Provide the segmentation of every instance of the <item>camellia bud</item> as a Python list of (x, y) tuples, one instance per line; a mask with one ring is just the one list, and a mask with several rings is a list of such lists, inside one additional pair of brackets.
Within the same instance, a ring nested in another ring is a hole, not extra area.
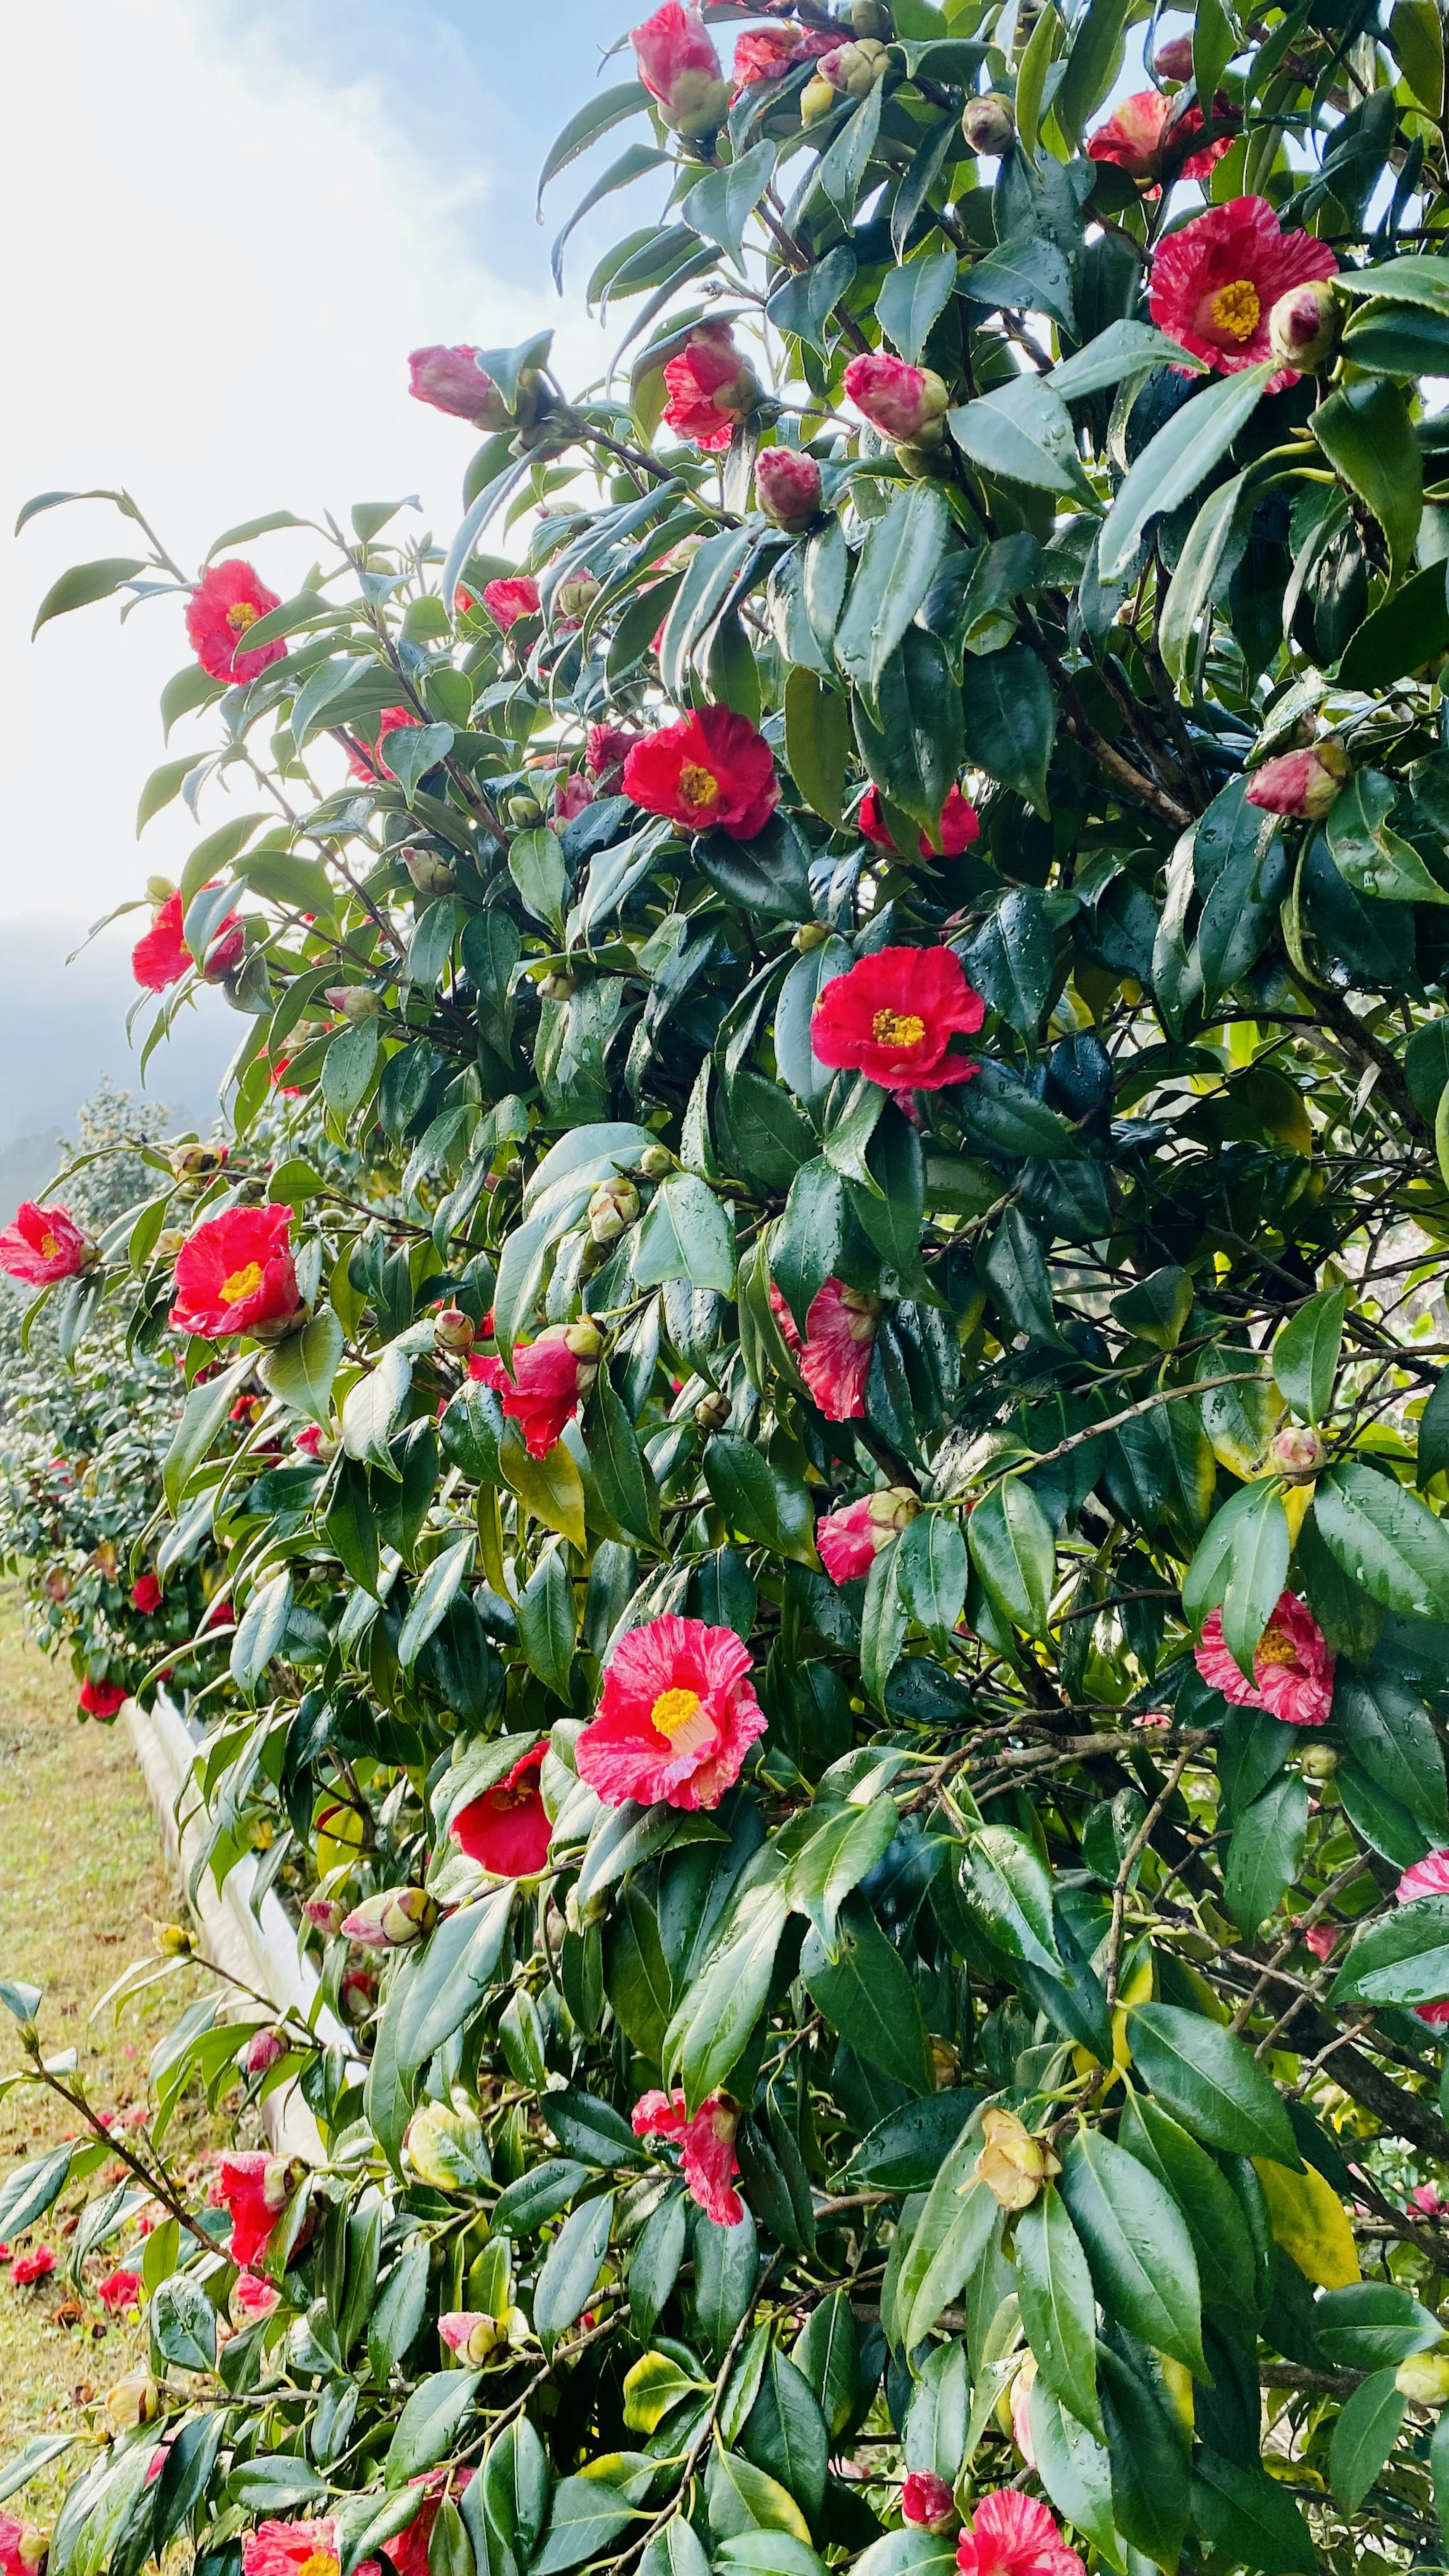
[(160, 2409), (161, 2393), (157, 2382), (148, 2375), (134, 2375), (121, 2379), (109, 2392), (105, 2400), (105, 2411), (113, 2430), (118, 2433), (129, 2431), (154, 2420)]
[(1159, 78), (1182, 82), (1190, 80), (1193, 76), (1193, 41), (1191, 35), (1175, 36), (1158, 46), (1153, 59), (1153, 68)]
[(731, 92), (696, 0), (667, 0), (651, 17), (632, 31), (631, 38), (641, 79), (659, 105), (664, 122), (674, 131), (690, 139), (715, 131), (724, 121)]
[(797, 951), (803, 954), (823, 944), (832, 934), (827, 924), (812, 921), (800, 926), (793, 935), (792, 944)]
[(145, 891), (148, 901), (155, 907), (162, 907), (170, 900), (177, 890), (173, 880), (158, 874), (147, 878)]
[(1332, 1779), (1339, 1769), (1339, 1756), (1334, 1748), (1325, 1744), (1310, 1743), (1305, 1745), (1299, 1757), (1299, 1769), (1302, 1777), (1308, 1781), (1322, 1782)]
[(466, 1354), (471, 1349), (476, 1336), (476, 1328), (471, 1318), (457, 1305), (450, 1305), (439, 1310), (434, 1319), (434, 1336), (437, 1347), (445, 1351), (457, 1354)]
[(889, 48), (880, 40), (867, 37), (843, 44), (821, 58), (818, 75), (829, 81), (835, 92), (859, 99), (866, 96), (881, 80), (889, 66)]
[(577, 1386), (580, 1397), (589, 1393), (597, 1374), (597, 1365), (603, 1346), (602, 1334), (590, 1318), (582, 1317), (561, 1329), (561, 1337), (577, 1362)]
[(384, 1013), (385, 1004), (380, 994), (365, 986), (354, 985), (327, 988), (325, 997), (329, 1005), (350, 1023), (356, 1024), (377, 1018)]
[(962, 116), (962, 129), (965, 142), (977, 153), (999, 157), (1011, 149), (1016, 140), (1016, 124), (1012, 102), (1000, 93), (989, 92), (968, 100)]
[(174, 1921), (156, 1925), (155, 1936), (156, 1946), (161, 1955), (171, 1957), (185, 1957), (190, 1955), (192, 1950), (192, 1936), (188, 1928)]
[(1324, 365), (1336, 349), (1342, 328), (1342, 311), (1329, 280), (1307, 280), (1284, 293), (1274, 303), (1269, 314), (1269, 347), (1274, 358), (1300, 372), (1315, 370)]
[(654, 1144), (647, 1147), (639, 1156), (638, 1171), (646, 1178), (660, 1178), (677, 1168), (676, 1159), (667, 1147), (661, 1144)]
[(568, 1891), (564, 1907), (566, 1928), (573, 1934), (581, 1935), (605, 1919), (609, 1912), (609, 1899), (606, 1890), (596, 1889), (580, 1903), (576, 1885)]
[(559, 618), (572, 623), (581, 623), (601, 587), (599, 581), (591, 574), (583, 573), (562, 582), (554, 593), (553, 604), (554, 612)]
[(729, 1399), (721, 1390), (712, 1390), (696, 1404), (693, 1418), (700, 1429), (708, 1433), (723, 1430), (729, 1421), (732, 1407)]
[(933, 2035), (930, 2040), (930, 2056), (937, 2091), (950, 2089), (957, 2083), (961, 2070), (961, 2053), (952, 2043)]
[(800, 96), (800, 109), (802, 124), (808, 126), (832, 110), (837, 103), (838, 93), (833, 83), (817, 69), (802, 89)]
[(944, 2479), (931, 2472), (909, 2472), (904, 2479), (901, 2498), (902, 2519), (907, 2524), (938, 2535), (954, 2530), (959, 2522), (952, 2489)]
[(755, 471), (756, 500), (761, 512), (771, 523), (793, 534), (806, 528), (817, 515), (821, 506), (822, 482), (819, 465), (811, 455), (782, 446), (764, 450), (757, 459)]
[(1325, 1445), (1315, 1429), (1305, 1425), (1290, 1425), (1275, 1435), (1270, 1445), (1269, 1458), (1272, 1466), (1284, 1475), (1295, 1477), (1315, 1476), (1321, 1469), (1327, 1456)]
[(974, 2172), (1003, 2207), (1016, 2212), (1027, 2207), (1037, 2197), (1045, 2181), (1061, 2170), (1060, 2161), (1046, 2141), (1032, 2136), (1014, 2113), (1002, 2108), (989, 2109), (982, 2117), (983, 2143)]
[(319, 1897), (309, 1897), (302, 1902), (301, 1912), (306, 1922), (329, 1938), (340, 1934), (344, 1919), (344, 1908), (337, 1901)]
[(441, 853), (422, 847), (409, 847), (403, 854), (405, 867), (414, 887), (419, 893), (429, 897), (439, 896), (452, 890), (456, 882), (454, 870)]
[(345, 2019), (361, 2024), (370, 2018), (376, 2007), (378, 1992), (377, 1980), (370, 1971), (354, 1967), (345, 1973), (339, 1983), (339, 2000)]
[(1328, 814), (1341, 791), (1352, 766), (1341, 744), (1330, 737), (1313, 746), (1295, 750), (1270, 760), (1252, 773), (1246, 792), (1246, 801), (1259, 809), (1289, 817), (1319, 821)]
[(597, 1186), (589, 1200), (587, 1212), (591, 1236), (595, 1243), (604, 1244), (613, 1241), (637, 1220), (640, 1210), (639, 1195), (632, 1182), (625, 1178), (618, 1176)]
[(223, 1168), (227, 1160), (227, 1149), (197, 1142), (179, 1144), (171, 1149), (167, 1159), (177, 1181), (193, 1183), (210, 1177)]
[(253, 2034), (242, 2055), (242, 2067), (248, 2075), (259, 2075), (266, 2072), (284, 2054), (284, 2042), (276, 2030), (262, 2030)]
[(895, 441), (920, 447), (939, 445), (944, 439), (943, 417), (950, 404), (949, 390), (936, 372), (912, 366), (882, 350), (856, 356), (845, 370), (844, 389), (851, 402), (878, 431)]
[(1424, 2406), (1442, 2406), (1449, 2397), (1449, 2354), (1418, 2353), (1407, 2357), (1397, 2368), (1394, 2382), (1396, 2390), (1412, 2403)]
[(459, 2360), (472, 2365), (482, 2364), (498, 2346), (506, 2342), (506, 2329), (496, 2318), (485, 2312), (465, 2312), (449, 2312), (439, 2317), (438, 2330), (440, 2338)]
[(407, 1886), (386, 1890), (364, 1900), (346, 1918), (341, 1928), (345, 1937), (369, 1947), (403, 1947), (427, 1937), (437, 1920), (439, 1907), (424, 1888)]
[(576, 989), (576, 979), (565, 972), (552, 970), (539, 979), (537, 987), (541, 1001), (562, 1002), (570, 999)]
[(157, 1257), (164, 1261), (173, 1261), (181, 1249), (186, 1239), (185, 1231), (180, 1228), (165, 1228), (157, 1238), (154, 1249)]
[(535, 797), (530, 794), (521, 792), (508, 798), (505, 805), (506, 818), (515, 825), (524, 828), (535, 826), (543, 819), (542, 808)]

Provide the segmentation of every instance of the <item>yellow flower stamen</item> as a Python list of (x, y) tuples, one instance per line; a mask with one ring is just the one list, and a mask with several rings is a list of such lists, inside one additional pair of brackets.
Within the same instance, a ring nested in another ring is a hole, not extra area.
[(43, 1258), (47, 1260), (51, 1260), (57, 1257), (60, 1249), (58, 1241), (53, 1232), (47, 1232), (41, 1239), (40, 1251)]
[(695, 812), (706, 811), (719, 797), (719, 782), (712, 773), (698, 763), (684, 762), (679, 772), (678, 791), (681, 800)]
[(1213, 322), (1220, 329), (1244, 342), (1257, 327), (1261, 310), (1260, 298), (1251, 280), (1238, 280), (1223, 288), (1213, 299), (1210, 309)]
[[(240, 634), (259, 621), (261, 612), (252, 602), (237, 601), (227, 609), (225, 621), (234, 633)], [(328, 2561), (329, 2565), (336, 2563)]]
[(878, 1044), (906, 1049), (918, 1045), (925, 1035), (925, 1022), (917, 1014), (899, 1014), (884, 1008), (875, 1014), (872, 1023), (872, 1036)]
[(296, 2576), (340, 2576), (339, 2561), (335, 2554), (324, 2550), (314, 2552), (301, 2562)]
[(256, 1292), (262, 1283), (263, 1273), (260, 1263), (253, 1261), (224, 1280), (220, 1291), (222, 1302), (227, 1305), (235, 1305)]
[(1297, 1659), (1297, 1650), (1291, 1638), (1284, 1630), (1270, 1625), (1264, 1631), (1256, 1648), (1254, 1660), (1274, 1667), (1292, 1665)]

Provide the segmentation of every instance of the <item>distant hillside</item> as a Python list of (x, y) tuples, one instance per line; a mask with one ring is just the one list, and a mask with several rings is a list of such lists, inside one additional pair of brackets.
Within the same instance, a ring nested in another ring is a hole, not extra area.
[[(0, 1223), (18, 1199), (46, 1180), (54, 1166), (50, 1140), (72, 1132), (77, 1111), (104, 1074), (132, 1093), (140, 1092), (139, 1050), (126, 1042), (126, 1014), (138, 996), (128, 968), (134, 923), (117, 924), (67, 967), (65, 960), (85, 936), (85, 924), (25, 922), (6, 929), (3, 944), (5, 999), (0, 1024)], [(171, 1106), (175, 1124), (208, 1127), (215, 1112), (218, 1084), (249, 1023), (209, 991), (184, 1016), (174, 1036), (157, 1050), (147, 1070), (145, 1093)]]

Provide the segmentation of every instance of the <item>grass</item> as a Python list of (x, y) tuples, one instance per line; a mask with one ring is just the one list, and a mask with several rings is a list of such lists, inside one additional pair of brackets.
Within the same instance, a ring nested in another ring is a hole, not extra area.
[[(195, 1989), (196, 1971), (184, 1969), (121, 2010), (90, 2019), (91, 2008), (131, 1961), (153, 1955), (153, 1925), (182, 1910), (167, 1878), (159, 1835), (125, 1727), (77, 1723), (72, 1673), (24, 1646), (16, 1587), (0, 1585), (0, 1974), (44, 1989), (38, 2022), (46, 2055), (74, 2047), (86, 2096), (96, 2109), (122, 2113), (145, 2106), (148, 2054)], [(138, 2320), (106, 2318), (94, 2286), (118, 2259), (116, 2248), (88, 2260), (79, 2286), (66, 2273), (67, 2241), (84, 2198), (121, 2174), (117, 2165), (64, 2198), (13, 2246), (52, 2245), (58, 2268), (46, 2281), (20, 2288), (0, 2264), (0, 2466), (38, 2431), (73, 2429), (84, 2434), (107, 2387), (145, 2359), (146, 2335)], [(77, 2130), (77, 2115), (39, 2086), (25, 2085), (0, 2097), (0, 2175)], [(64, 2457), (3, 2508), (32, 2520), (49, 2519), (68, 2476)], [(196, 2154), (210, 2140), (204, 2112), (183, 2111), (166, 2142), (172, 2159)], [(0, 2077), (24, 2063), (14, 2024), (0, 2013)]]

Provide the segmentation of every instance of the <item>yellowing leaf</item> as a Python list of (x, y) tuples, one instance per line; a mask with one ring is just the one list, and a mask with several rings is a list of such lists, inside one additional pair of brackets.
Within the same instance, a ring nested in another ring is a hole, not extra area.
[(625, 2424), (630, 2430), (652, 2435), (669, 2410), (706, 2385), (681, 2368), (679, 2363), (666, 2354), (652, 2349), (630, 2368), (623, 2382)]
[(1327, 2181), (1309, 2164), (1298, 2174), (1267, 2158), (1252, 2159), (1267, 2198), (1272, 2234), (1308, 2279), (1327, 2289), (1348, 2287), (1360, 2280), (1359, 2260), (1348, 2215)]
[(533, 1516), (583, 1550), (586, 1543), (583, 1487), (577, 1466), (562, 1442), (555, 1443), (542, 1459), (531, 1459), (513, 1423), (508, 1423), (499, 1449), (500, 1465), (507, 1484)]

